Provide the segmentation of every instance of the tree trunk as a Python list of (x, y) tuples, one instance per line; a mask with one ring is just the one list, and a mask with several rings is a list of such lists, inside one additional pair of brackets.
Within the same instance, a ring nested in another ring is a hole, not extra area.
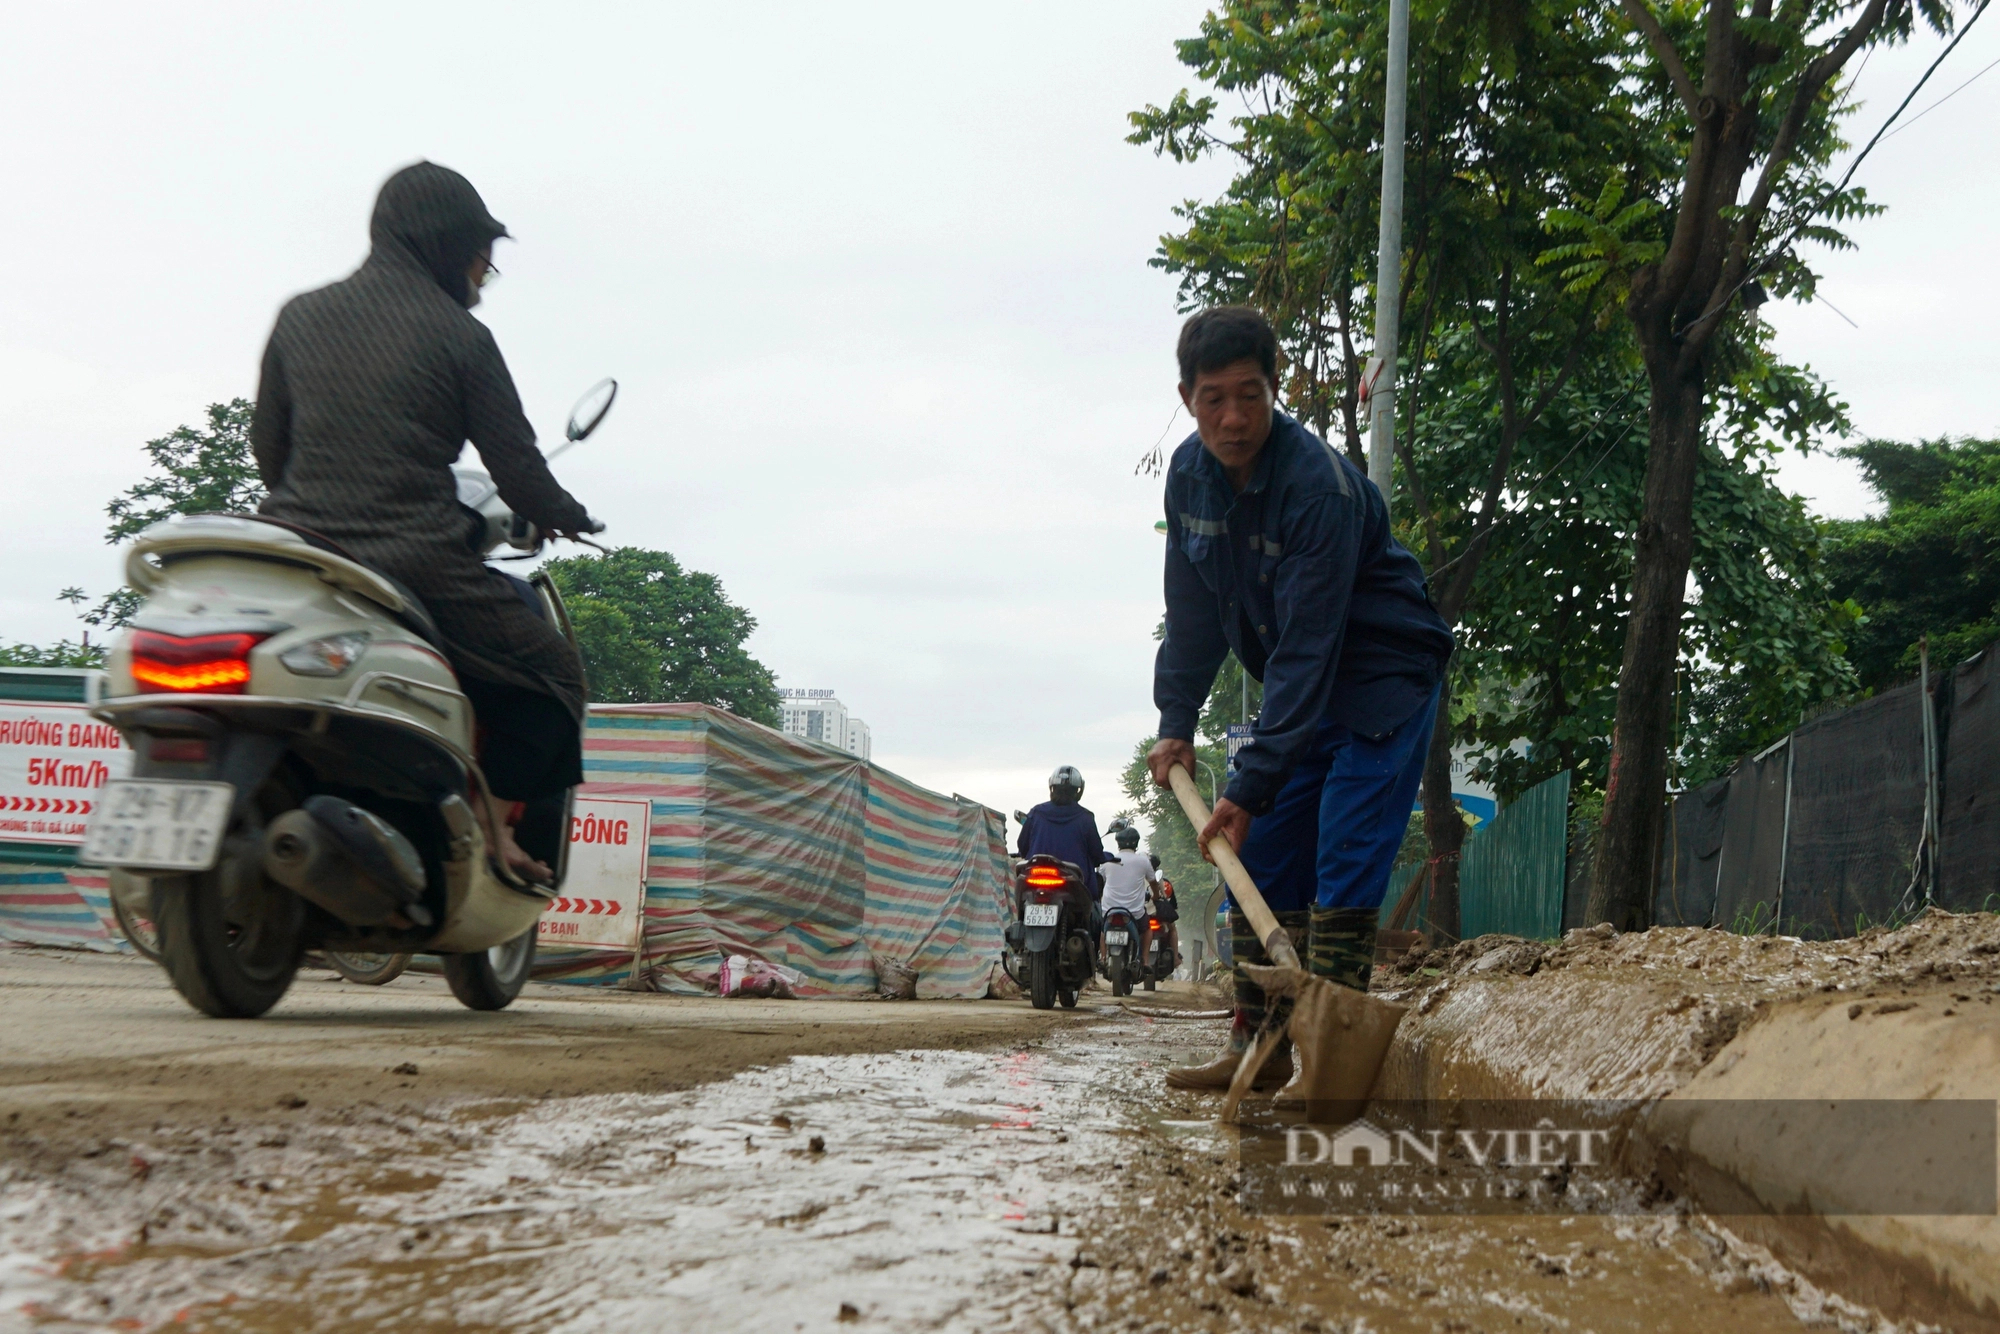
[(1620, 930), (1644, 929), (1649, 923), (1657, 834), (1666, 788), (1679, 638), (1692, 550), (1692, 508), (1700, 454), (1704, 393), (1702, 369), (1676, 374), (1675, 346), (1669, 341), (1650, 376), (1649, 447), (1643, 514), (1635, 550), (1630, 613), (1621, 669), (1600, 840), (1587, 906), (1588, 923), (1608, 922)]
[(1449, 713), (1450, 701), (1448, 689), (1439, 702), (1439, 714), (1428, 751), (1421, 789), (1425, 834), (1430, 847), (1430, 920), (1445, 944), (1455, 942), (1460, 937), (1459, 854), (1467, 832), (1452, 792), (1452, 726)]

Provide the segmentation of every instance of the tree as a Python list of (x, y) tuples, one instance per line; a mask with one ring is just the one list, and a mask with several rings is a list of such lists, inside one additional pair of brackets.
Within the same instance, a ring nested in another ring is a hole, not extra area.
[[(1634, 331), (1616, 316), (1635, 268), (1663, 254), (1659, 203), (1679, 162), (1666, 108), (1631, 76), (1632, 37), (1610, 10), (1544, 1), (1495, 9), (1453, 0), (1419, 4), (1412, 18), (1401, 412), (1398, 537), (1428, 565), (1433, 599), (1461, 642), (1423, 782), (1425, 826), (1435, 863), (1434, 920), (1456, 931), (1456, 857), (1465, 829), (1450, 789), (1453, 743), (1477, 745), (1504, 796), (1561, 767), (1603, 784), (1619, 629), (1629, 589), (1644, 451), (1629, 446), (1648, 394)], [(1212, 13), (1179, 55), (1212, 86), (1241, 96), (1245, 110), (1219, 127), (1215, 99), (1186, 94), (1133, 115), (1133, 140), (1179, 159), (1225, 151), (1243, 167), (1221, 199), (1177, 209), (1186, 229), (1164, 239), (1155, 264), (1179, 275), (1184, 305), (1244, 300), (1267, 310), (1282, 338), (1286, 403), (1362, 461), (1357, 393), (1366, 355), (1379, 165), (1385, 12), (1353, 1), (1237, 0)], [(1738, 671), (1792, 631), (1806, 665), (1779, 691), (1738, 693), (1739, 722), (1780, 695), (1821, 695), (1842, 685), (1836, 621), (1815, 575), (1816, 546), (1765, 466), (1771, 438), (1803, 444), (1839, 424), (1838, 408), (1810, 376), (1776, 362), (1760, 325), (1731, 346), (1726, 383), (1704, 422), (1716, 432), (1707, 456), (1730, 476), (1715, 489), (1702, 571), (1718, 588), (1697, 611), (1699, 651), (1731, 655), (1687, 666), (1700, 679)]]
[(1887, 507), (1879, 517), (1824, 523), (1830, 582), (1864, 611), (1867, 619), (1851, 633), (1850, 655), (1863, 688), (1879, 691), (1917, 674), (1921, 641), (1928, 637), (1933, 672), (2000, 640), (2000, 440), (1931, 439), (1914, 444), (1869, 439), (1841, 452), (1859, 463), (1868, 482)]
[[(184, 425), (143, 445), (154, 471), (107, 504), (106, 542), (115, 545), (170, 517), (202, 513), (238, 513), (254, 511), (266, 494), (256, 467), (249, 434), (254, 405), (246, 399), (208, 405), (206, 430)], [(124, 626), (140, 604), (137, 593), (121, 588), (106, 595), (83, 619), (92, 626)]]
[(605, 555), (553, 559), (543, 566), (564, 597), (582, 648), (593, 698), (599, 702), (628, 703), (664, 701), (709, 703), (775, 728), (781, 723), (774, 674), (742, 647), (757, 623), (748, 612), (729, 601), (715, 575), (684, 570), (670, 553), (622, 547)]
[(1839, 147), (1836, 80), (1854, 56), (1873, 43), (1906, 39), (1917, 11), (1941, 34), (1953, 26), (1949, 0), (1753, 0), (1745, 13), (1735, 0), (1677, 4), (1660, 15), (1647, 0), (1621, 0), (1621, 8), (1650, 56), (1626, 62), (1632, 80), (1657, 109), (1681, 158), (1678, 183), (1660, 202), (1657, 254), (1614, 257), (1585, 237), (1572, 259), (1600, 258), (1608, 272), (1625, 271), (1625, 314), (1636, 339), (1648, 382), (1648, 457), (1598, 854), (1587, 916), (1623, 928), (1645, 926), (1673, 733), (1676, 675), (1710, 396), (1741, 338), (1746, 316), (1767, 294), (1810, 296), (1815, 277), (1796, 248), (1801, 241), (1848, 244), (1831, 225), (1871, 210), (1862, 192), (1826, 179), (1825, 168)]
[[(1404, 297), (1408, 377), (1402, 394), (1401, 483), (1416, 517), (1401, 534), (1431, 567), (1433, 600), (1449, 625), (1465, 618), (1492, 538), (1520, 484), (1524, 442), (1565, 395), (1579, 369), (1621, 356), (1620, 335), (1602, 319), (1617, 284), (1544, 264), (1549, 220), (1584, 196), (1599, 202), (1589, 220), (1616, 235), (1644, 218), (1646, 202), (1622, 203), (1626, 175), (1649, 176), (1666, 163), (1620, 85), (1618, 33), (1595, 11), (1546, 1), (1493, 9), (1447, 0), (1413, 14)], [(1215, 98), (1187, 95), (1133, 115), (1134, 140), (1181, 159), (1216, 150), (1233, 154), (1244, 167), (1220, 201), (1178, 209), (1187, 230), (1164, 239), (1156, 264), (1180, 275), (1185, 304), (1247, 300), (1270, 313), (1286, 351), (1285, 399), (1363, 467), (1359, 405), (1376, 234), (1386, 30), (1382, 7), (1349, 1), (1237, 0), (1208, 15), (1200, 39), (1180, 43), (1181, 59), (1219, 90), (1241, 93), (1246, 110), (1218, 131)], [(1465, 829), (1450, 788), (1456, 709), (1442, 717), (1426, 763), (1425, 826), (1440, 868), (1432, 899), (1441, 927), (1456, 932), (1456, 857)], [(1441, 452), (1418, 430), (1427, 393), (1451, 394), (1472, 379), (1482, 385), (1482, 407), (1453, 421), (1446, 466), (1427, 466)]]

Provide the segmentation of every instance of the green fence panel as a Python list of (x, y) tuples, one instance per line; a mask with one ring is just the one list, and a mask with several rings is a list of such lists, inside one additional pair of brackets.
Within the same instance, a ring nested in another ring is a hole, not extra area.
[(1567, 770), (1529, 790), (1469, 836), (1461, 854), (1460, 897), (1463, 938), (1496, 933), (1551, 940), (1561, 935), (1567, 844), (1570, 774)]

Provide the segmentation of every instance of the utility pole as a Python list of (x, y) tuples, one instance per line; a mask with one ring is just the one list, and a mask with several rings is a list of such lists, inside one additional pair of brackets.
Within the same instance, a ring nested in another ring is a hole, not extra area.
[(1401, 244), (1407, 94), (1408, 0), (1390, 0), (1376, 296), (1375, 351), (1366, 373), (1370, 419), (1369, 475), (1387, 502), (1391, 500), (1396, 423), (1395, 404), (1399, 328)]

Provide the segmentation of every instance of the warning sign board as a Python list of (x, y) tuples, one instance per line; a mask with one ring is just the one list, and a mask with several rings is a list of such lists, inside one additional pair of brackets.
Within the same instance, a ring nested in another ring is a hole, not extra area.
[(84, 704), (0, 702), (0, 842), (81, 845), (102, 786), (111, 778), (129, 776), (131, 755), (116, 729), (91, 718)]
[(644, 881), (651, 810), (649, 802), (579, 797), (574, 801), (567, 872), (560, 894), (541, 915), (538, 931), (539, 945), (638, 950), (643, 926)]

